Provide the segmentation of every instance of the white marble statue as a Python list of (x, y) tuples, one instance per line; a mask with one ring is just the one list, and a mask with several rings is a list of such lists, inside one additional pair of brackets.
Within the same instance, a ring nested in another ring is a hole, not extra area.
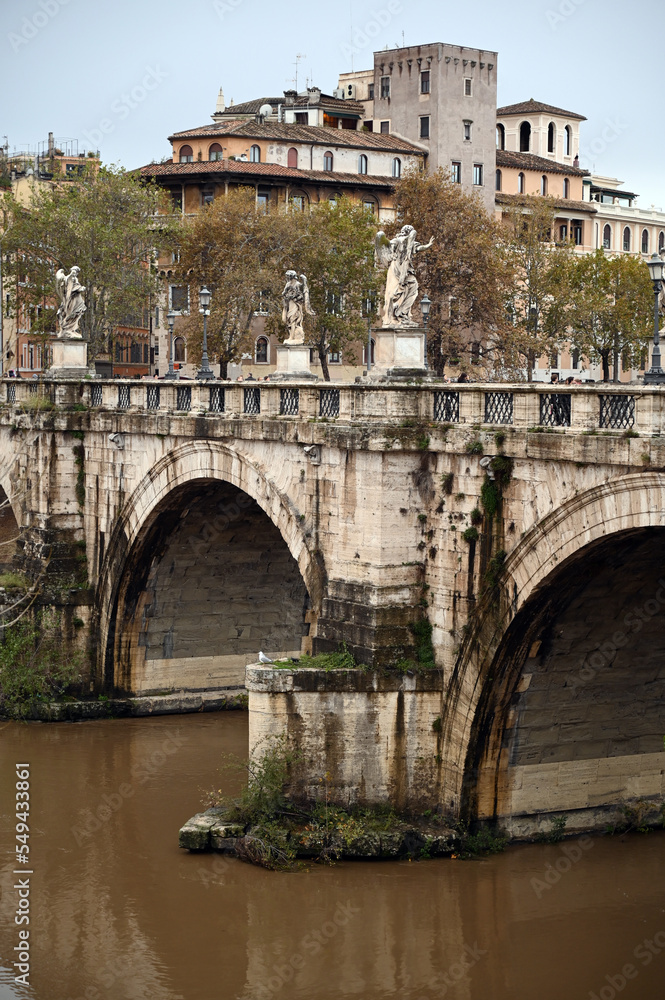
[(413, 226), (405, 225), (395, 237), (388, 242), (383, 231), (378, 232), (375, 239), (375, 255), (377, 265), (388, 269), (384, 302), (383, 327), (414, 327), (418, 325), (411, 318), (411, 311), (418, 294), (418, 284), (413, 264), (414, 255), (432, 246), (434, 237), (426, 244), (417, 243), (416, 232)]
[(286, 326), (288, 334), (284, 344), (300, 345), (304, 344), (305, 334), (303, 327), (304, 313), (314, 316), (315, 312), (311, 307), (307, 277), (302, 273), (299, 280), (296, 272), (289, 269), (286, 273), (286, 282), (282, 296), (283, 304), (282, 321)]
[(78, 328), (81, 317), (86, 310), (84, 295), (86, 288), (79, 283), (78, 276), (81, 269), (77, 266), (73, 266), (68, 275), (61, 267), (57, 272), (55, 277), (56, 289), (60, 303), (57, 313), (59, 328), (57, 336), (61, 338), (82, 339), (82, 335)]

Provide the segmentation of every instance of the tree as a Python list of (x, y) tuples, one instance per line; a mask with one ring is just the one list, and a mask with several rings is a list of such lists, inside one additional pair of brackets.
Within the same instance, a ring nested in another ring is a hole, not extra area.
[(570, 291), (568, 284), (569, 263), (575, 253), (570, 243), (556, 243), (552, 241), (555, 213), (555, 199), (540, 197), (525, 197), (509, 214), (506, 246), (514, 267), (515, 285), (509, 308), (514, 328), (514, 344), (526, 363), (528, 380), (532, 381), (534, 364), (539, 356), (548, 355), (558, 349), (566, 331)]
[[(184, 220), (177, 235), (175, 280), (195, 290), (206, 284), (212, 293), (208, 329), (208, 347), (210, 355), (219, 358), (222, 377), (226, 377), (228, 364), (238, 361), (249, 344), (250, 325), (256, 310), (269, 311), (272, 317), (271, 326), (276, 329), (276, 313), (281, 308), (280, 293), (285, 261), (303, 235), (292, 215), (257, 210), (254, 188), (244, 188), (231, 191), (205, 208), (192, 220)], [(194, 359), (201, 359), (202, 319), (192, 297), (192, 313), (182, 327)]]
[(615, 371), (618, 371), (618, 357), (623, 354), (625, 367), (638, 365), (652, 333), (653, 315), (653, 292), (648, 270), (641, 258), (626, 255), (609, 256), (600, 248), (595, 253), (573, 258), (569, 265), (567, 278), (571, 291), (571, 305), (568, 317), (571, 329), (571, 341), (585, 356), (602, 363), (603, 381), (610, 381), (610, 358), (614, 355)]
[(430, 363), (437, 375), (443, 375), (446, 362), (459, 358), (463, 369), (467, 367), (464, 358), (473, 359), (471, 343), (482, 339), (486, 351), (485, 358), (490, 370), (505, 365), (508, 344), (507, 337), (511, 332), (506, 316), (506, 303), (511, 291), (512, 271), (510, 258), (503, 252), (501, 228), (486, 212), (478, 196), (467, 194), (441, 169), (433, 173), (413, 172), (405, 175), (396, 188), (397, 220), (390, 232), (407, 223), (413, 225), (421, 238), (426, 241), (434, 235), (434, 246), (418, 256), (417, 266), (422, 291), (426, 290), (432, 302), (427, 331)]
[(302, 218), (304, 239), (296, 242), (292, 252), (294, 269), (301, 270), (307, 275), (314, 316), (306, 317), (306, 339), (317, 351), (324, 379), (329, 382), (328, 352), (351, 353), (359, 341), (365, 340), (367, 319), (362, 317), (367, 299), (375, 301), (380, 279), (374, 265), (374, 239), (377, 227), (373, 215), (361, 206), (343, 197), (335, 204), (326, 201), (314, 206), (310, 214)]
[[(36, 184), (27, 205), (23, 205), (10, 193), (3, 197), (2, 246), (8, 264), (5, 271), (6, 286), (12, 297), (11, 305), (17, 313), (40, 304), (44, 308), (41, 323), (36, 323), (36, 332), (53, 333), (55, 273), (61, 266), (67, 270), (76, 263), (81, 269), (80, 279), (86, 288), (86, 309), (79, 328), (89, 342), (91, 358), (107, 347), (114, 330), (119, 325), (137, 325), (159, 287), (152, 263), (156, 252), (167, 243), (170, 220), (164, 193), (123, 170), (111, 167), (89, 172), (80, 177), (60, 181), (52, 185)], [(164, 212), (157, 223), (157, 212)]]

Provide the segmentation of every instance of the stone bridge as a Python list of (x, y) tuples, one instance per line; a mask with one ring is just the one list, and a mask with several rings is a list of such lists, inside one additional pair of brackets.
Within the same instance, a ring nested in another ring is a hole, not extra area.
[(37, 585), (37, 603), (58, 605), (63, 614), (67, 641), (89, 651), (91, 692), (140, 693), (234, 687), (262, 648), (269, 655), (336, 650), (342, 641), (369, 671), (336, 676), (248, 669), (252, 737), (286, 726), (300, 736), (310, 757), (303, 784), (312, 792), (316, 774), (328, 772), (339, 796), (364, 801), (388, 799), (403, 807), (437, 806), (456, 816), (499, 820), (515, 833), (527, 833), (549, 816), (564, 812), (581, 828), (597, 825), (636, 799), (663, 802), (665, 713), (665, 395), (657, 388), (613, 386), (575, 387), (471, 385), (223, 384), (82, 381), (34, 384), (5, 379), (0, 386), (0, 484), (11, 506), (19, 541), (13, 563)]

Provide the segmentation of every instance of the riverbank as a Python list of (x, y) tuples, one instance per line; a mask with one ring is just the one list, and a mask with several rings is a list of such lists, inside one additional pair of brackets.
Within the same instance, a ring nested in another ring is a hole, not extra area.
[(110, 698), (102, 697), (95, 700), (80, 700), (34, 703), (21, 719), (27, 721), (56, 722), (73, 722), (99, 719), (141, 717), (235, 710), (247, 710), (248, 702), (247, 693), (244, 687), (219, 690), (188, 692), (171, 692), (160, 694), (122, 698)]

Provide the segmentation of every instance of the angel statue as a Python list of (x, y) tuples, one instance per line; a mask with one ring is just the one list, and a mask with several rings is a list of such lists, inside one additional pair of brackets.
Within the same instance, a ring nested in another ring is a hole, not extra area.
[(310, 304), (309, 289), (306, 276), (302, 273), (299, 280), (296, 272), (289, 269), (286, 273), (286, 283), (282, 295), (283, 304), (282, 321), (286, 326), (289, 335), (283, 343), (287, 344), (300, 345), (304, 343), (305, 335), (303, 327), (303, 320), (305, 312), (311, 316), (316, 315)]
[(434, 237), (426, 244), (417, 243), (415, 227), (405, 224), (398, 234), (388, 242), (383, 231), (377, 233), (375, 239), (375, 258), (377, 265), (388, 269), (384, 302), (383, 327), (414, 327), (418, 325), (411, 319), (411, 311), (418, 294), (418, 282), (414, 271), (413, 260), (415, 253), (425, 250), (432, 246)]
[(57, 272), (55, 277), (56, 289), (60, 303), (57, 313), (57, 317), (59, 324), (59, 330), (58, 337), (82, 339), (82, 335), (77, 328), (81, 317), (86, 310), (84, 295), (86, 288), (79, 283), (78, 276), (81, 269), (77, 266), (73, 266), (68, 275), (61, 267)]

